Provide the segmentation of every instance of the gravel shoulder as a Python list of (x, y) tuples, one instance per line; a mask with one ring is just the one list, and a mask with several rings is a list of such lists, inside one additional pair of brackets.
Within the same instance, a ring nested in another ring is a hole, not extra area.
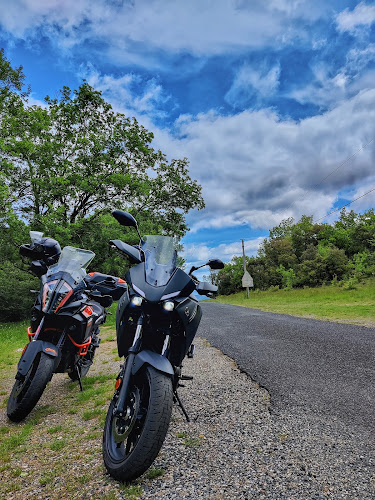
[[(147, 473), (130, 487), (116, 482), (106, 474), (101, 455), (101, 419), (83, 420), (82, 413), (69, 414), (69, 400), (62, 397), (72, 392), (66, 375), (56, 375), (45, 391), (39, 406), (48, 405), (47, 412), (34, 427), (23, 453), (15, 453), (7, 467), (2, 468), (0, 497), (10, 499), (32, 498), (59, 499), (87, 499), (91, 498), (112, 499), (138, 498), (145, 499), (223, 499), (282, 498), (295, 499), (346, 498), (354, 499), (375, 498), (375, 491), (373, 461), (369, 450), (357, 448), (351, 436), (336, 422), (325, 422), (322, 417), (312, 415), (307, 419), (281, 418), (270, 411), (270, 398), (268, 393), (238, 369), (234, 362), (202, 339), (197, 339), (195, 359), (185, 361), (184, 373), (195, 378), (178, 392), (193, 422), (187, 423), (176, 406), (173, 411), (172, 419), (165, 443), (152, 468), (157, 478), (152, 478)], [(117, 373), (120, 362), (114, 358), (115, 341), (107, 341), (101, 345), (90, 375)], [(55, 452), (46, 446), (46, 428), (62, 426), (61, 434), (55, 439), (67, 440), (66, 423), (81, 434), (75, 450), (68, 446)], [(1, 380), (1, 390), (9, 391), (13, 382), (13, 373)], [(0, 426), (14, 427), (8, 421), (3, 407), (0, 416)], [(42, 484), (41, 478), (48, 471), (51, 479)], [(100, 407), (105, 414), (108, 401)], [(112, 333), (107, 330), (103, 337)]]

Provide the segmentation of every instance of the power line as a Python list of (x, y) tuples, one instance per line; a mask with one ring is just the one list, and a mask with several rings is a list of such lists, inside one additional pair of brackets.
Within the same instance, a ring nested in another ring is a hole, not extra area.
[(344, 205), (339, 208), (334, 210), (328, 214), (315, 221), (314, 223), (316, 223), (327, 217), (332, 214), (339, 211), (345, 207), (349, 205), (370, 193), (374, 191), (375, 191), (375, 186), (374, 188), (362, 195)]
[(370, 141), (363, 146), (352, 155), (346, 159), (335, 169), (331, 172), (312, 188), (314, 189), (322, 184), (328, 177), (334, 173), (346, 163), (350, 160), (366, 147), (372, 142), (374, 141), (375, 137), (373, 137)]

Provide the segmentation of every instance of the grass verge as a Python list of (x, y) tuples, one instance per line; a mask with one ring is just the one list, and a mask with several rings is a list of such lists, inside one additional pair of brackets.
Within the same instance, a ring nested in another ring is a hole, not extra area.
[(356, 284), (354, 289), (348, 289), (338, 286), (329, 285), (316, 288), (310, 288), (286, 290), (250, 291), (250, 295), (247, 299), (246, 291), (227, 296), (220, 296), (215, 300), (218, 302), (260, 309), (264, 311), (308, 317), (317, 319), (358, 324), (375, 328), (375, 279), (363, 283)]
[[(66, 374), (55, 374), (35, 408), (25, 420), (17, 424), (10, 422), (6, 415), (6, 402), (14, 381), (17, 365), (23, 347), (27, 341), (26, 323), (0, 325), (0, 470), (2, 478), (0, 482), (0, 498), (48, 498), (52, 500), (69, 499), (96, 498), (105, 500), (123, 498), (135, 499), (142, 495), (144, 489), (138, 484), (125, 486), (112, 479), (106, 472), (102, 457), (102, 442), (103, 428), (109, 402), (113, 394), (115, 379), (121, 363), (113, 361), (113, 350), (116, 346), (114, 329), (108, 325), (103, 328), (101, 336), (103, 340), (95, 357), (94, 364), (87, 377), (82, 380), (84, 391), (80, 392), (78, 383), (70, 380)], [(163, 474), (158, 470), (143, 480), (150, 483)]]

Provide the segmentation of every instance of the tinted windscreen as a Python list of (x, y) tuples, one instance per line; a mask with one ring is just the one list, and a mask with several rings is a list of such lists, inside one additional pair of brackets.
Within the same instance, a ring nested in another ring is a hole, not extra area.
[(163, 286), (167, 284), (172, 274), (176, 268), (177, 253), (175, 247), (174, 239), (170, 237), (160, 236), (154, 236), (145, 236), (142, 248), (145, 254), (146, 282), (154, 286)]

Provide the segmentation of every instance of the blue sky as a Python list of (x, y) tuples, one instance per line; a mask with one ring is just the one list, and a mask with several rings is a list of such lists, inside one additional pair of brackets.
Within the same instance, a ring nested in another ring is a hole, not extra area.
[[(63, 84), (76, 89), (84, 79), (98, 89), (116, 110), (135, 117), (155, 135), (154, 148), (160, 148), (170, 158), (188, 157), (191, 174), (202, 186), (207, 209), (189, 214), (188, 221), (191, 230), (184, 239), (186, 259), (193, 264), (215, 256), (227, 261), (241, 253), (241, 237), (246, 240), (247, 255), (253, 255), (270, 229), (286, 217), (300, 218), (302, 214), (313, 215), (315, 220), (375, 187), (375, 140), (323, 182), (324, 178), (346, 159), (375, 137), (375, 5), (365, 1), (251, 0), (149, 0), (142, 2), (131, 0), (0, 0), (0, 44), (13, 65), (22, 64), (32, 91), (31, 102), (41, 102), (46, 94), (56, 98)], [(353, 210), (361, 211), (374, 207), (375, 197), (372, 193), (352, 205)]]

